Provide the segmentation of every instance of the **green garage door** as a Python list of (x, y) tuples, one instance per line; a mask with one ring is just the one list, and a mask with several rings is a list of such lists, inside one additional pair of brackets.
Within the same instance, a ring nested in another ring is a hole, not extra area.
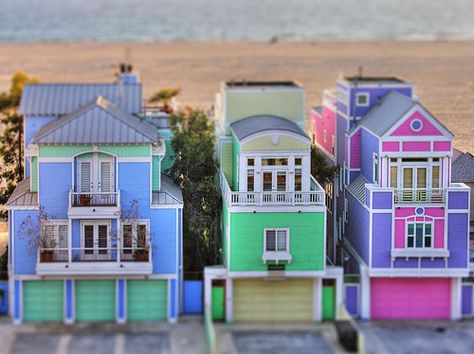
[(283, 281), (247, 280), (235, 280), (233, 287), (233, 300), (234, 320), (245, 322), (291, 322), (295, 321), (300, 322), (312, 321), (313, 315), (313, 281), (309, 279), (287, 279)]
[(58, 321), (62, 321), (63, 317), (63, 293), (64, 295), (63, 281), (23, 281), (23, 318), (24, 322), (37, 322)]
[(168, 282), (164, 280), (129, 280), (127, 283), (127, 319), (130, 321), (167, 320), (168, 286)]
[(76, 308), (76, 319), (79, 321), (111, 321), (115, 320), (115, 306), (116, 298), (115, 294), (116, 284), (115, 280), (81, 280), (75, 282)]

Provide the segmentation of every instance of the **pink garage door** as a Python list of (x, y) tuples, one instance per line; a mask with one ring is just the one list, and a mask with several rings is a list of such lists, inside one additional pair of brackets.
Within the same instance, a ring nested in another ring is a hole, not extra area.
[(371, 278), (371, 319), (449, 319), (451, 311), (451, 280), (446, 278)]

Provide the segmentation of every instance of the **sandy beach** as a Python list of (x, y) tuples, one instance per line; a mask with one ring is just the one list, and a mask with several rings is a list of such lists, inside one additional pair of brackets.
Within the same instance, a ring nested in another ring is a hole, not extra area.
[(111, 80), (117, 63), (126, 59), (132, 62), (140, 73), (145, 95), (149, 96), (160, 87), (177, 86), (183, 88), (179, 100), (182, 105), (194, 105), (204, 108), (211, 106), (220, 81), (231, 79), (294, 79), (302, 83), (307, 89), (307, 108), (320, 104), (322, 89), (334, 86), (336, 78), (343, 74), (354, 74), (359, 65), (363, 66), (365, 75), (394, 74), (404, 77), (416, 85), (416, 93), (427, 109), (440, 119), (456, 136), (455, 144), (459, 149), (474, 151), (474, 55), (474, 41), (397, 42), (393, 41), (373, 42), (280, 42), (275, 44), (246, 42), (189, 42), (143, 43), (0, 43), (0, 90), (8, 89), (10, 74), (20, 70), (39, 77), (44, 82), (106, 82)]

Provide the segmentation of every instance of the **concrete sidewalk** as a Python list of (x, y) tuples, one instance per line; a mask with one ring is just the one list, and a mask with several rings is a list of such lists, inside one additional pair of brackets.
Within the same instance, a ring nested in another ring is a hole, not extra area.
[(204, 329), (201, 317), (181, 317), (179, 324), (157, 323), (132, 323), (124, 325), (119, 325), (111, 323), (78, 324), (69, 326), (58, 324), (24, 325), (14, 326), (5, 321), (0, 322), (0, 354), (89, 354), (147, 354), (151, 353), (170, 354), (207, 354), (208, 349), (205, 340)]

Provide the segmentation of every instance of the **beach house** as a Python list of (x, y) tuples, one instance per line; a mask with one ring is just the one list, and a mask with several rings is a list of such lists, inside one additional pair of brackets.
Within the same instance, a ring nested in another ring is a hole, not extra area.
[(304, 132), (305, 106), (305, 91), (298, 83), (290, 81), (267, 82), (245, 81), (231, 81), (222, 84), (216, 99), (215, 116), (218, 139), (217, 148), (220, 167), (220, 182), (222, 197), (222, 265), (205, 268), (205, 305), (212, 309), (213, 318), (233, 322), (244, 322), (319, 321), (323, 319), (333, 319), (338, 316), (338, 306), (342, 298), (342, 268), (326, 265), (326, 211), (324, 191), (312, 175), (310, 169), (311, 138)]
[[(395, 77), (364, 77), (359, 75), (338, 80), (330, 99), (324, 99), (322, 107), (313, 110), (312, 115), (318, 130), (318, 120), (325, 120), (328, 133), (314, 132), (316, 141), (340, 169), (340, 176), (335, 194), (337, 209), (334, 221), (343, 252), (345, 273), (359, 275), (358, 311), (362, 318), (381, 319), (458, 319), (461, 315), (461, 294), (462, 278), (469, 275), (469, 187), (451, 181), (451, 162), (453, 155), (453, 135), (415, 97), (412, 84)], [(335, 138), (327, 142), (328, 136)]]
[(11, 314), (15, 323), (52, 321), (70, 323), (88, 321), (114, 321), (119, 322), (150, 320), (176, 321), (181, 308), (182, 282), (182, 198), (180, 190), (170, 179), (162, 174), (162, 161), (170, 161), (169, 140), (170, 133), (166, 116), (156, 111), (147, 111), (142, 105), (142, 85), (129, 66), (123, 66), (117, 82), (104, 84), (33, 84), (25, 86), (21, 100), (20, 110), (24, 117), (26, 178), (18, 184), (7, 204), (9, 218), (9, 267)]

